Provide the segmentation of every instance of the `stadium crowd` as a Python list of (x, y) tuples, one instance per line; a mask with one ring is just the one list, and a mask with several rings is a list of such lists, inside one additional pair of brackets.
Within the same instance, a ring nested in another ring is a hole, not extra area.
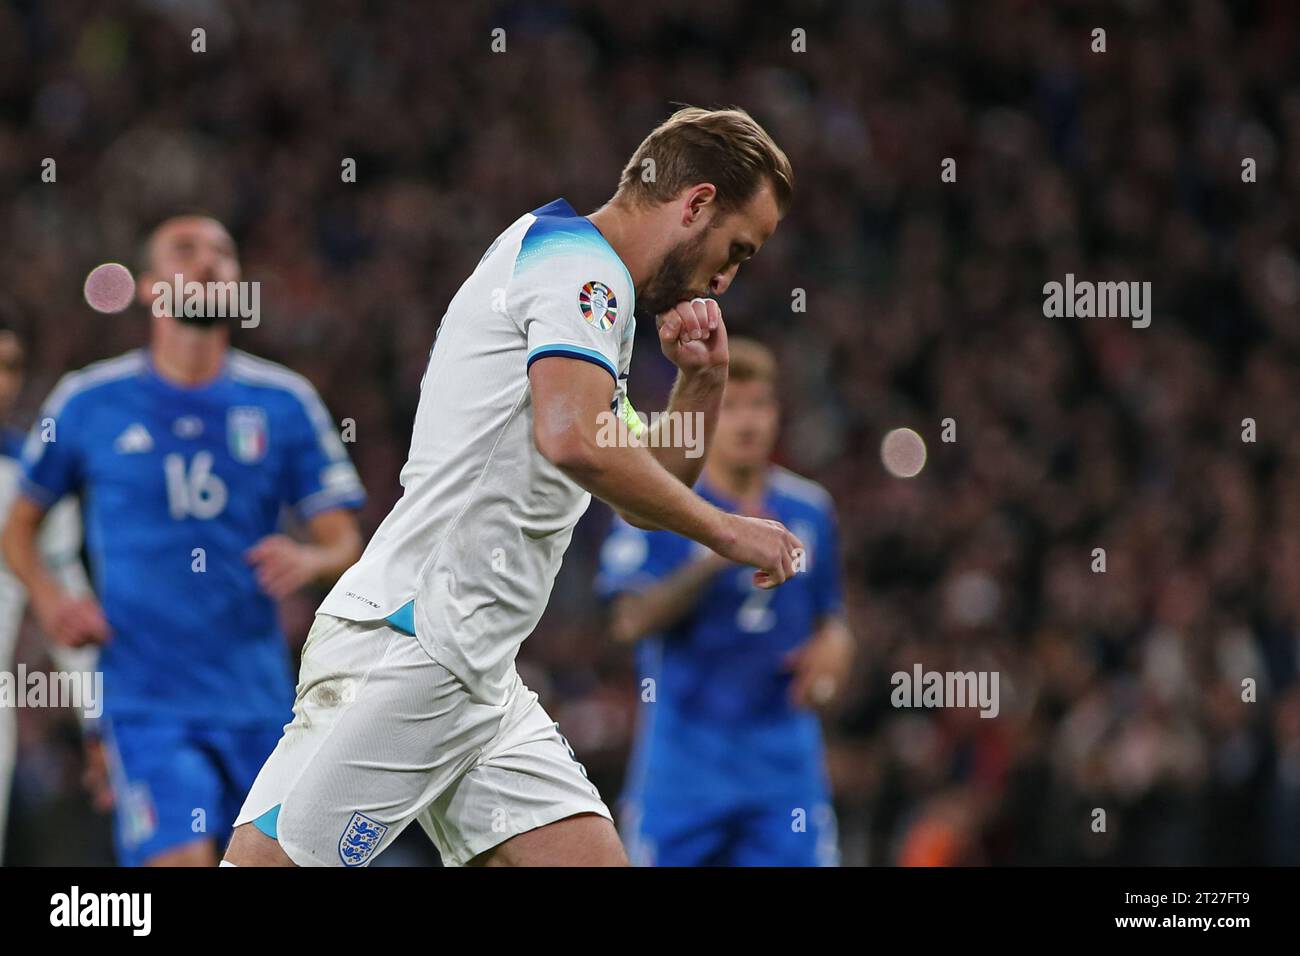
[[(356, 422), (351, 452), (370, 496), (362, 521), (369, 532), (394, 502), (422, 373), (442, 309), (496, 234), (520, 214), (562, 195), (587, 212), (611, 194), (623, 157), (677, 102), (745, 106), (775, 135), (794, 163), (797, 197), (786, 221), (721, 303), (729, 327), (772, 344), (782, 361), (783, 464), (824, 484), (838, 504), (850, 618), (859, 648), (853, 679), (826, 722), (845, 864), (1300, 863), (1300, 234), (1300, 9), (1285, 3), (824, 2), (369, 4), (362, 0), (98, 3), (0, 3), (0, 302), (28, 348), (28, 382), (15, 424), (26, 425), (60, 374), (144, 342), (146, 310), (97, 315), (80, 298), (85, 273), (101, 261), (133, 262), (143, 232), (175, 209), (202, 207), (226, 223), (240, 243), (246, 278), (262, 282), (263, 321), (235, 342), (308, 375), (338, 418)], [(616, 798), (635, 717), (637, 674), (610, 638), (590, 584), (609, 511), (595, 505), (579, 527), (546, 617), (521, 654), (521, 667), (609, 800)], [(23, 711), (9, 863), (104, 862), (108, 826), (81, 793), (77, 725), (68, 712)], [(1150, 281), (1155, 308), (1149, 329), (1120, 318), (1045, 318), (1042, 286), (1070, 274), (1099, 281)], [(1000, 714), (892, 707), (890, 674), (924, 669), (999, 672)], [(880, 466), (880, 437), (902, 425), (925, 436), (930, 461), (916, 479), (894, 479)], [(631, 383), (635, 405), (648, 409), (666, 395), (671, 375), (643, 321)], [(316, 605), (305, 596), (284, 603), (287, 630), (301, 642)], [(46, 654), (30, 625), (19, 658), (38, 667)], [(191, 52), (193, 27), (206, 28), (206, 53)], [(356, 159), (356, 183), (341, 180), (343, 159)], [(41, 181), (46, 156), (57, 160), (57, 181)], [(941, 180), (943, 159), (955, 159), (956, 182)]]

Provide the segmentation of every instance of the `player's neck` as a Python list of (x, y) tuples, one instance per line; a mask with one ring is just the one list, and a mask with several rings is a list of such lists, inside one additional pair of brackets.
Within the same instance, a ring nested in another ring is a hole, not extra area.
[(765, 485), (767, 465), (730, 467), (718, 464), (711, 460), (705, 464), (704, 475), (705, 479), (710, 486), (725, 497), (739, 503), (756, 503), (761, 497)]
[(634, 288), (640, 290), (653, 273), (658, 262), (662, 259), (663, 251), (655, 241), (660, 232), (657, 228), (647, 228), (648, 223), (644, 214), (633, 212), (614, 202), (610, 201), (587, 217), (622, 261), (632, 279)]
[(169, 333), (155, 337), (150, 347), (150, 357), (156, 373), (166, 381), (181, 386), (191, 387), (205, 384), (217, 378), (223, 369), (228, 344), (224, 338), (204, 330), (176, 328)]

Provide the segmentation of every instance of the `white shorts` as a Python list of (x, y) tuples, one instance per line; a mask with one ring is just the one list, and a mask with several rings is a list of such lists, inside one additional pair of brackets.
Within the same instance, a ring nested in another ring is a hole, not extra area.
[(259, 829), (274, 835), (287, 855), (300, 866), (361, 866), (383, 851), (411, 821), (417, 818), (448, 866), (459, 866), (517, 834), (581, 813), (611, 815), (557, 727), (517, 675), (504, 705), (491, 705), (473, 698), (459, 679), (431, 658), (416, 639), (381, 622), (353, 622), (318, 613), (304, 648), (293, 719), (251, 788), (235, 825), (256, 822)]

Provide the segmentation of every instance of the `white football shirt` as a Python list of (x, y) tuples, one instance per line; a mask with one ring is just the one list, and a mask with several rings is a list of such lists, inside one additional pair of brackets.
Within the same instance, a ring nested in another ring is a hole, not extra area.
[(358, 622), (398, 616), (410, 625), (428, 654), (459, 677), (475, 695), (496, 704), (506, 700), (518, 648), (540, 619), (575, 525), (588, 506), (591, 496), (542, 456), (535, 446), (528, 367), (541, 357), (558, 355), (593, 363), (609, 372), (614, 402), (621, 401), (632, 351), (634, 287), (625, 266), (594, 225), (561, 198), (520, 218), (497, 238), (447, 307), (423, 380), (408, 459), (400, 474), (404, 494), (374, 534), (360, 560), (342, 576), (319, 611)]

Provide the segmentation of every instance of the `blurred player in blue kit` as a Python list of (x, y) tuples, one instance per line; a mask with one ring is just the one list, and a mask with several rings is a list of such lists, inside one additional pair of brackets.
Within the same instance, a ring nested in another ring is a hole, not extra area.
[(755, 341), (732, 338), (728, 380), (716, 430), (696, 492), (723, 510), (778, 519), (805, 544), (804, 568), (779, 589), (756, 588), (751, 571), (671, 532), (640, 530), (617, 517), (602, 550), (598, 590), (611, 601), (612, 631), (619, 642), (636, 642), (642, 701), (637, 738), (621, 808), (621, 827), (631, 860), (636, 864), (669, 866), (748, 865), (793, 866), (834, 865), (838, 862), (836, 827), (825, 773), (820, 724), (813, 707), (828, 705), (844, 682), (852, 659), (852, 642), (842, 610), (840, 566), (833, 504), (824, 488), (770, 463), (778, 428), (777, 366), (771, 352)]
[[(125, 865), (215, 865), (244, 796), (290, 716), (294, 695), (289, 653), (277, 619), (276, 600), (315, 580), (333, 580), (360, 555), (361, 539), (353, 511), (363, 502), (363, 489), (319, 396), (303, 376), (230, 347), (230, 324), (208, 298), (203, 315), (175, 317), (165, 308), (153, 308), (149, 346), (66, 375), (49, 396), (23, 448), (20, 490), (3, 533), (3, 557), (22, 585), (46, 634), (63, 646), (102, 644), (105, 712), (99, 727), (112, 790), (118, 860)], [(165, 220), (150, 236), (137, 299), (153, 306), (155, 282), (235, 283), (241, 277), (235, 244), (221, 223), (199, 215)], [(73, 595), (54, 578), (37, 548), (37, 533), (51, 505), (67, 494), (80, 494), (95, 595)], [(312, 541), (303, 544), (278, 531), (286, 506), (303, 521)]]
[[(20, 457), (24, 432), (8, 426), (8, 420), (21, 392), (25, 363), (24, 350), (17, 334), (0, 316), (0, 518), (2, 522), (17, 494), (21, 472)], [(88, 586), (78, 558), (81, 541), (81, 533), (76, 502), (68, 497), (53, 507), (42, 528), (38, 545), (47, 566), (63, 587), (73, 592), (84, 592)], [(0, 558), (0, 674), (14, 667), (20, 629), (26, 604), (26, 594)], [(16, 709), (11, 706), (0, 706), (0, 860), (3, 860), (10, 793), (17, 752), (18, 725)], [(56, 655), (60, 671), (83, 670), (87, 662), (79, 652), (67, 651)]]

